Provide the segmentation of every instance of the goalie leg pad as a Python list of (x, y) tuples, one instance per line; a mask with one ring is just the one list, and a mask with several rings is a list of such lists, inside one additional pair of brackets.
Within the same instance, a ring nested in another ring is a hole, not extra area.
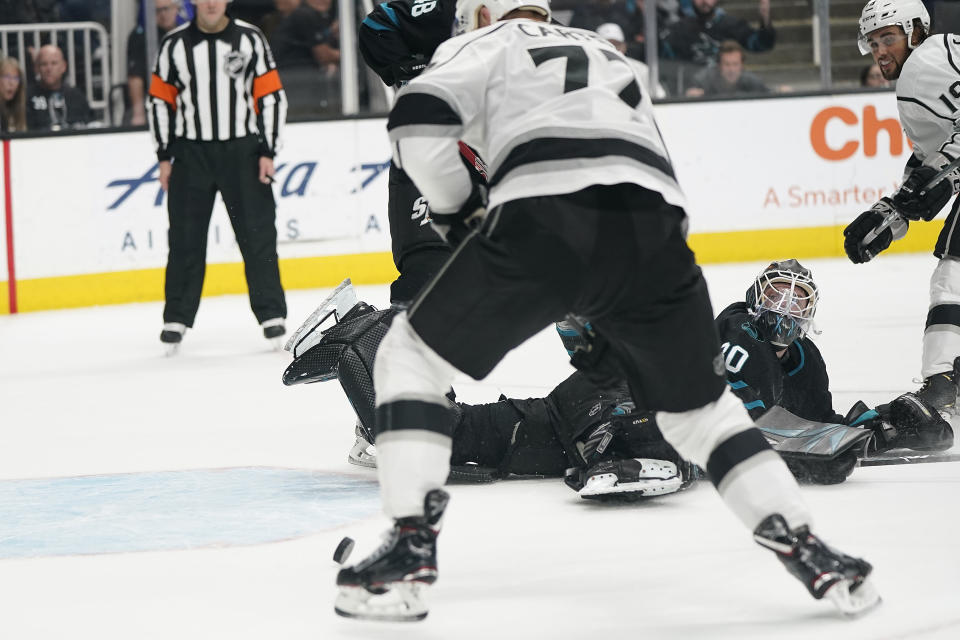
[(338, 323), (324, 332), (320, 341), (295, 358), (284, 373), (283, 382), (288, 385), (316, 382), (337, 378), (358, 416), (359, 424), (368, 443), (373, 442), (375, 396), (372, 375), (374, 361), (380, 344), (388, 330), (396, 311), (391, 309), (381, 311), (363, 302), (358, 302)]

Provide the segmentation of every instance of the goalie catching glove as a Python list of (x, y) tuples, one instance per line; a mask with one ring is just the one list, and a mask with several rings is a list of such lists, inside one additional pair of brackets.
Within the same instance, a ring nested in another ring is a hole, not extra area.
[(475, 183), (473, 189), (467, 199), (458, 211), (447, 214), (443, 213), (431, 212), (432, 225), (437, 232), (451, 247), (455, 248), (461, 244), (472, 231), (480, 227), (486, 217), (487, 192), (485, 186)]
[(906, 234), (908, 223), (901, 215), (890, 198), (884, 197), (872, 206), (871, 209), (862, 213), (844, 229), (844, 249), (849, 259), (855, 264), (865, 263), (889, 247), (893, 240), (901, 238)]
[[(928, 158), (923, 164), (914, 168), (906, 178), (903, 184), (893, 197), (893, 205), (905, 219), (931, 221), (960, 189), (960, 168), (951, 165), (951, 161), (943, 154), (937, 153)], [(940, 174), (946, 170), (945, 176)]]

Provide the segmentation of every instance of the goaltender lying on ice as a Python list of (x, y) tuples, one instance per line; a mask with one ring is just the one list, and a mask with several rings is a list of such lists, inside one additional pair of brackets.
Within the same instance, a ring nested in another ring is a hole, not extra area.
[[(871, 460), (899, 449), (934, 451), (950, 448), (954, 439), (949, 423), (910, 392), (872, 410), (858, 401), (844, 417), (834, 411), (825, 364), (810, 335), (820, 292), (809, 271), (794, 259), (771, 263), (750, 283), (744, 301), (731, 304), (717, 316), (728, 383), (799, 481), (828, 484), (843, 482), (866, 455)], [(560, 477), (584, 499), (625, 499), (674, 493), (703, 475), (703, 471), (682, 459), (660, 434), (655, 414), (636, 407), (625, 382), (600, 376), (588, 360), (602, 349), (602, 338), (587, 324), (570, 317), (556, 326), (577, 370), (544, 398), (518, 399), (501, 397), (497, 402), (478, 405), (450, 402), (458, 417), (453, 443), (451, 480), (486, 482), (509, 476)], [(358, 300), (348, 279), (310, 316), (286, 345), (295, 358), (284, 373), (283, 382), (289, 385), (338, 379), (357, 413), (357, 442), (349, 454), (350, 462), (363, 466), (375, 466), (374, 402), (372, 376), (375, 352), (396, 311), (378, 309)]]

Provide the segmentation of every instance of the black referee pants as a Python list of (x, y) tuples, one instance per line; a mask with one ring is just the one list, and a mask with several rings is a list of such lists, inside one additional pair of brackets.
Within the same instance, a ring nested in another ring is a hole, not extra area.
[(251, 306), (258, 322), (286, 316), (286, 305), (278, 268), (276, 218), (275, 203), (271, 186), (259, 182), (258, 140), (253, 136), (233, 140), (206, 142), (178, 140), (172, 148), (174, 158), (168, 193), (169, 247), (165, 284), (164, 322), (178, 322), (192, 328), (199, 305), (205, 272), (208, 233), (215, 197), (218, 190), (224, 202), (243, 258)]

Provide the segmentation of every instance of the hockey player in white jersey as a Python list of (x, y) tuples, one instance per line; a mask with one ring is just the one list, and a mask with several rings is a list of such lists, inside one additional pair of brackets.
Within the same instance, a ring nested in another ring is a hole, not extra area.
[[(870, 0), (864, 7), (860, 20), (859, 46), (863, 54), (871, 53), (886, 79), (895, 81), (900, 121), (913, 146), (913, 153), (907, 163), (901, 188), (890, 197), (884, 197), (869, 210), (859, 215), (844, 231), (846, 253), (853, 263), (866, 263), (906, 233), (910, 221), (934, 219), (960, 189), (960, 36), (951, 34), (931, 35), (930, 17), (921, 0)], [(930, 304), (923, 340), (922, 373), (925, 382), (915, 396), (919, 403), (918, 417), (932, 408), (947, 416), (956, 413), (957, 377), (960, 372), (960, 230), (958, 226), (958, 204), (955, 200), (936, 244), (934, 255), (940, 259), (930, 280)], [(954, 440), (951, 432), (936, 448), (949, 448)]]
[[(685, 201), (645, 94), (633, 69), (611, 44), (592, 32), (550, 24), (549, 0), (460, 0), (457, 19), (468, 32), (439, 46), (427, 69), (399, 92), (388, 122), (395, 158), (431, 203), (434, 225), (455, 248), (451, 258), (406, 311), (397, 314), (379, 349), (374, 366), (378, 468), (384, 510), (396, 522), (382, 546), (364, 560), (339, 572), (336, 610), (341, 616), (410, 621), (427, 616), (424, 590), (437, 579), (437, 536), (448, 496), (442, 488), (449, 472), (454, 417), (445, 395), (457, 369), (477, 379), (485, 377), (507, 352), (566, 314), (589, 321), (586, 346), (574, 353), (573, 363), (596, 381), (627, 380), (637, 407), (655, 412), (664, 437), (686, 458), (706, 469), (724, 501), (762, 544), (773, 551), (815, 598), (827, 597), (846, 613), (862, 612), (880, 600), (867, 579), (871, 565), (831, 549), (810, 532), (811, 517), (791, 473), (751, 421), (742, 404), (728, 389), (706, 284), (685, 241)], [(458, 138), (475, 148), (489, 162), (489, 197), (471, 183), (467, 168), (459, 161)]]

